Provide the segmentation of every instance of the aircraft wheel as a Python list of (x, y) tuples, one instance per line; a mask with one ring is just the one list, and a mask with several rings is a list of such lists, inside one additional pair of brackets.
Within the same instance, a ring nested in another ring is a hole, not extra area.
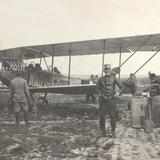
[(47, 99), (43, 97), (39, 97), (36, 102), (37, 109), (38, 108), (45, 109), (46, 105), (48, 104), (48, 100)]

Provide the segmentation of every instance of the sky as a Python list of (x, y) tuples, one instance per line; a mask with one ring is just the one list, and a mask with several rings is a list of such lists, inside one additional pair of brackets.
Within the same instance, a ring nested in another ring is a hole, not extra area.
[[(102, 39), (105, 38), (129, 36), (148, 34), (160, 33), (160, 20), (159, 16), (160, 0), (82, 0), (13, 0), (15, 1), (7, 0), (0, 0), (0, 18), (1, 22), (0, 37), (0, 50), (31, 45), (35, 45), (68, 42), (72, 42), (84, 40)], [(80, 57), (80, 56), (72, 58), (72, 68), (71, 73), (76, 74), (77, 72), (81, 74), (101, 73), (101, 56)], [(122, 74), (128, 74), (135, 71), (151, 54), (139, 53), (122, 68)], [(153, 71), (159, 74), (159, 54), (144, 68), (138, 74), (147, 74), (148, 71)], [(62, 59), (56, 58), (55, 64), (61, 69), (63, 73), (67, 73), (68, 69), (68, 64), (67, 57), (60, 57)], [(118, 55), (107, 55), (105, 58), (105, 63), (111, 63), (113, 67), (118, 65)], [(124, 59), (129, 55), (123, 54), (122, 58)]]

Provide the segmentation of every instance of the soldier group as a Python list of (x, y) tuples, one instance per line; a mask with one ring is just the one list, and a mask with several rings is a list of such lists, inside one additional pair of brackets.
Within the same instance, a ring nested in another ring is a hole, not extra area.
[[(96, 83), (97, 87), (97, 93), (99, 97), (99, 120), (101, 132), (102, 136), (106, 136), (105, 125), (105, 117), (106, 113), (108, 113), (110, 118), (111, 131), (111, 135), (114, 139), (116, 136), (116, 130), (117, 110), (117, 97), (121, 94), (122, 90), (122, 86), (116, 77), (116, 75), (112, 72), (110, 64), (105, 64), (103, 70), (105, 74), (105, 75), (99, 78)], [(33, 102), (31, 98), (26, 80), (19, 76), (18, 76), (11, 81), (10, 88), (10, 95), (13, 101), (14, 105), (15, 113), (16, 124), (18, 127), (19, 123), (19, 116), (21, 110), (24, 114), (24, 118), (26, 125), (29, 125), (28, 112), (29, 105), (33, 105)], [(150, 96), (154, 96), (158, 94), (160, 94), (159, 83), (159, 82), (155, 74), (151, 74), (150, 72), (149, 77), (152, 85), (150, 92)], [(136, 78), (134, 74), (130, 74), (130, 78), (123, 84), (130, 87), (132, 95), (134, 96), (138, 93), (137, 90), (137, 82)], [(119, 90), (117, 92), (116, 90), (116, 86), (118, 86)]]

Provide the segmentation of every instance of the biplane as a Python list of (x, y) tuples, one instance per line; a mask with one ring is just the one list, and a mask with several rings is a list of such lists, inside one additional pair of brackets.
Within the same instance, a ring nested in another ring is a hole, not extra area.
[[(154, 34), (152, 35), (141, 35), (129, 37), (110, 38), (84, 41), (65, 43), (50, 44), (34, 46), (29, 46), (14, 48), (6, 49), (0, 51), (0, 59), (2, 63), (2, 68), (0, 72), (0, 79), (3, 83), (9, 87), (9, 83), (11, 79), (15, 77), (17, 72), (21, 72), (22, 76), (26, 79), (30, 87), (29, 89), (31, 94), (38, 93), (44, 93), (43, 102), (47, 102), (46, 98), (48, 93), (73, 94), (85, 94), (89, 88), (97, 89), (95, 84), (81, 84), (81, 80), (76, 78), (71, 78), (71, 60), (72, 56), (81, 55), (102, 54), (102, 66), (104, 65), (105, 55), (108, 54), (119, 54), (119, 69), (132, 57), (139, 51), (146, 52), (153, 52), (153, 55), (137, 69), (134, 73), (135, 74), (144, 66), (155, 56), (159, 53), (160, 49), (160, 34)], [(28, 59), (33, 59), (38, 58), (42, 59), (43, 58), (49, 71), (25, 71), (23, 64), (23, 60)], [(68, 76), (64, 76), (58, 73), (54, 73), (54, 56), (69, 56)], [(121, 62), (121, 54), (124, 53), (128, 53), (128, 52), (132, 54), (123, 62)], [(45, 59), (47, 57), (52, 57), (52, 66), (50, 70)], [(120, 70), (113, 70), (115, 74), (119, 73), (119, 78), (121, 78), (121, 74)], [(103, 70), (102, 73), (103, 76)]]

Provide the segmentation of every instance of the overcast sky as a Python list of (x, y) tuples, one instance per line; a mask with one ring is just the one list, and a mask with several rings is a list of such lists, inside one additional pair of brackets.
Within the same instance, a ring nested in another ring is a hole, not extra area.
[[(86, 0), (13, 0), (15, 1), (7, 0), (0, 0), (0, 20), (1, 24), (0, 31), (0, 49), (4, 49), (9, 48), (43, 44), (65, 42), (99, 39), (113, 37), (131, 36), (156, 33), (160, 33), (160, 0)], [(100, 73), (101, 65), (101, 56), (92, 56), (89, 58), (83, 57), (76, 57), (72, 59), (72, 66), (74, 66), (71, 73), (85, 73), (89, 72)], [(141, 54), (140, 56), (136, 56), (122, 68), (122, 73), (127, 74), (134, 71), (151, 55), (147, 54)], [(159, 54), (138, 74), (147, 74), (148, 70), (155, 71), (156, 73), (160, 73), (159, 69)], [(61, 59), (57, 58), (57, 65), (65, 72), (67, 72), (67, 57), (62, 57)], [(115, 66), (118, 64), (118, 56), (112, 55), (111, 56), (107, 55), (105, 61)], [(122, 59), (128, 56), (123, 54)]]

